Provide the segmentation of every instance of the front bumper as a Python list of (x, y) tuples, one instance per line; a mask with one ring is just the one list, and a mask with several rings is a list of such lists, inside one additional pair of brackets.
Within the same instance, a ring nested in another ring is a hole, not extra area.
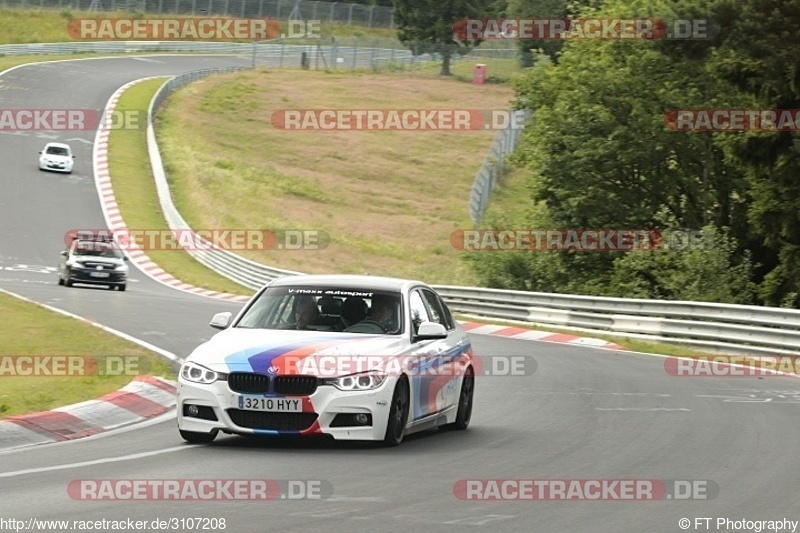
[[(69, 281), (76, 283), (111, 285), (124, 285), (127, 281), (127, 272), (104, 269), (100, 271), (88, 268), (81, 268), (71, 267), (68, 272)], [(107, 276), (98, 276), (98, 274), (107, 274)]]
[(72, 172), (73, 168), (73, 163), (60, 163), (40, 161), (39, 164), (39, 168), (43, 170), (48, 170), (62, 172)]
[[(246, 435), (328, 435), (337, 440), (383, 440), (385, 434), (396, 378), (389, 378), (377, 390), (356, 392), (341, 391), (332, 386), (320, 386), (311, 396), (291, 396), (263, 395), (268, 398), (285, 399), (302, 399), (303, 413), (262, 417), (261, 412), (239, 411), (239, 393), (232, 392), (224, 380), (208, 385), (189, 382), (179, 378), (177, 416), (179, 430), (204, 433), (220, 430), (224, 432)], [(371, 414), (371, 426), (330, 427), (337, 414)], [(213, 409), (216, 421), (186, 415), (186, 408), (189, 404)], [(234, 418), (241, 424), (245, 424), (249, 427), (235, 423)]]

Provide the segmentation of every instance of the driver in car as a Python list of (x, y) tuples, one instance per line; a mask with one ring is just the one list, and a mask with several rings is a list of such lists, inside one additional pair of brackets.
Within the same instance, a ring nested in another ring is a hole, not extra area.
[(370, 309), (366, 320), (374, 322), (380, 325), (384, 332), (389, 333), (394, 333), (397, 329), (396, 315), (397, 299), (383, 295), (377, 294), (373, 296)]

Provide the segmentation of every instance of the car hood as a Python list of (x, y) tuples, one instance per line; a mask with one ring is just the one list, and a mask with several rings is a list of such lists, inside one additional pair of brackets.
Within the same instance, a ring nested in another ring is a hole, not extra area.
[(78, 262), (87, 263), (87, 262), (104, 264), (106, 265), (117, 266), (121, 264), (124, 264), (124, 260), (120, 258), (116, 258), (100, 256), (88, 255), (73, 255), (70, 259), (74, 262)]
[(42, 154), (41, 157), (46, 159), (50, 161), (64, 163), (72, 160), (72, 158), (68, 156), (52, 154)]
[(218, 372), (245, 372), (270, 373), (286, 375), (301, 374), (319, 375), (316, 362), (336, 356), (346, 356), (349, 360), (366, 359), (377, 356), (383, 357), (403, 354), (408, 345), (403, 336), (374, 335), (334, 332), (230, 328), (219, 333), (193, 351), (188, 360)]

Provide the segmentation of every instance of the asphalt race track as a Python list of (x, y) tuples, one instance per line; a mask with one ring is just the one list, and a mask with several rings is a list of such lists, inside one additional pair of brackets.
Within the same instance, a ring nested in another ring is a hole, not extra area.
[[(675, 378), (664, 372), (664, 358), (580, 347), (475, 335), (472, 340), (477, 355), (516, 355), (535, 358), (537, 372), (527, 376), (478, 378), (472, 424), (468, 432), (429, 432), (411, 436), (397, 449), (313, 440), (261, 440), (221, 435), (212, 446), (187, 445), (178, 435), (173, 414), (133, 428), (76, 441), (0, 453), (0, 519), (93, 520), (225, 518), (225, 531), (395, 531), (678, 532), (680, 518), (690, 518), (692, 531), (727, 531), (715, 526), (717, 518), (756, 520), (800, 520), (800, 501), (796, 496), (800, 471), (796, 448), (800, 438), (797, 411), (800, 401), (800, 381), (793, 378)], [(91, 169), (92, 131), (41, 133), (0, 133), (0, 287), (112, 327), (183, 357), (215, 332), (206, 325), (215, 311), (236, 311), (241, 305), (183, 293), (157, 283), (133, 268), (127, 293), (95, 288), (59, 288), (54, 270), (65, 230), (104, 227)], [(0, 108), (101, 109), (118, 86), (141, 77), (176, 74), (207, 67), (249, 65), (249, 57), (158, 56), (49, 63), (15, 69), (0, 77)], [(82, 501), (67, 491), (72, 481), (91, 479), (185, 479), (318, 480), (332, 486), (332, 496), (324, 499), (257, 501)], [(453, 493), (458, 481), (472, 479), (704, 480), (719, 490), (712, 499), (641, 501), (463, 501)], [(39, 172), (36, 153), (49, 140), (69, 141), (78, 156), (73, 175)], [(697, 517), (712, 517), (710, 528), (694, 528)]]

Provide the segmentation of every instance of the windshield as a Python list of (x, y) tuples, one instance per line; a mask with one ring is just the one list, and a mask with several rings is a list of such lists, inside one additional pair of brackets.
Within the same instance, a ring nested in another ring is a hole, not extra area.
[(250, 307), (238, 323), (237, 327), (265, 329), (286, 329), (398, 335), (402, 330), (402, 310), (400, 293), (385, 292), (354, 288), (336, 289), (297, 287), (276, 287), (267, 289)]
[(49, 155), (69, 156), (69, 153), (67, 149), (62, 147), (54, 147), (52, 146), (47, 148), (46, 153)]
[(80, 241), (82, 242), (77, 243), (72, 253), (77, 256), (95, 256), (121, 259), (123, 256), (120, 250), (110, 243), (102, 242)]

